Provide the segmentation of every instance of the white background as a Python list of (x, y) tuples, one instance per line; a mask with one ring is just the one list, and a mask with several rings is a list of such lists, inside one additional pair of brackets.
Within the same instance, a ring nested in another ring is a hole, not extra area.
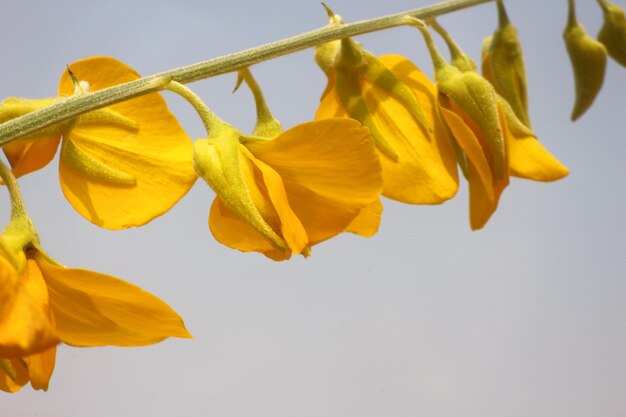
[[(402, 205), (386, 200), (381, 230), (374, 238), (365, 239), (346, 234), (313, 248), (313, 257), (276, 264), (259, 254), (243, 254), (215, 243), (207, 228), (207, 214), (214, 194), (201, 180), (171, 212), (140, 229), (112, 232), (98, 229), (75, 214), (59, 190), (56, 159), (45, 169), (20, 180), (27, 204), (47, 251), (62, 263), (115, 275), (137, 284), (164, 299), (183, 316), (195, 340), (168, 340), (152, 347), (79, 349), (61, 346), (48, 393), (32, 391), (29, 386), (16, 394), (0, 394), (0, 417), (203, 416), (277, 416), (578, 417), (589, 416), (618, 417), (626, 415), (626, 126), (626, 69), (610, 61), (603, 90), (593, 108), (576, 123), (568, 121), (573, 101), (573, 80), (561, 36), (566, 19), (566, 0), (507, 0), (507, 9), (523, 41), (528, 75), (531, 119), (542, 143), (572, 170), (568, 178), (550, 185), (514, 179), (502, 198), (498, 210), (482, 232), (470, 232), (466, 183), (454, 200), (435, 207)], [(324, 25), (327, 18), (318, 1), (162, 1), (55, 1), (6, 1), (0, 14), (0, 96), (53, 97), (64, 66), (89, 55), (113, 55), (146, 75), (269, 42)], [(309, 50), (252, 67), (275, 115), (286, 128), (311, 119), (326, 81)], [(232, 96), (235, 76), (230, 74), (190, 85), (222, 118), (248, 132), (254, 124), (254, 104), (245, 88)], [(495, 5), (487, 4), (439, 19), (469, 54), (478, 59), (481, 42), (496, 26)], [(414, 29), (402, 28), (357, 38), (375, 54), (402, 53), (431, 75), (431, 65), (420, 35)], [(349, 22), (427, 5), (429, 1), (374, 1), (334, 0), (328, 4)], [(193, 139), (203, 135), (201, 123), (183, 101), (167, 93), (171, 107)], [(601, 24), (601, 11), (594, 0), (578, 0), (578, 17), (594, 35)], [(4, 192), (0, 221), (7, 223), (9, 203)]]

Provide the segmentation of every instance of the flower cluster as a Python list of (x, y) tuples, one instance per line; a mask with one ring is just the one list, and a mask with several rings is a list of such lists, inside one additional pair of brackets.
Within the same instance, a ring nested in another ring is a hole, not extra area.
[[(450, 63), (437, 51), (426, 24), (407, 15), (403, 22), (420, 30), (434, 65), (434, 82), (409, 60), (399, 55), (375, 56), (349, 37), (318, 45), (314, 58), (329, 79), (314, 118), (285, 130), (274, 117), (249, 69), (238, 69), (238, 86), (245, 82), (255, 99), (258, 124), (249, 135), (217, 117), (195, 93), (174, 79), (164, 87), (188, 100), (205, 124), (206, 136), (192, 142), (158, 93), (153, 92), (85, 113), (22, 136), (1, 146), (10, 168), (0, 161), (0, 174), (11, 199), (11, 221), (0, 235), (0, 390), (15, 392), (29, 382), (36, 389), (46, 389), (54, 367), (56, 347), (60, 342), (73, 346), (139, 346), (155, 343), (169, 337), (190, 337), (180, 317), (161, 300), (131, 284), (100, 273), (64, 267), (42, 250), (38, 235), (26, 211), (16, 179), (47, 166), (59, 149), (59, 181), (65, 198), (80, 215), (101, 228), (118, 229), (142, 226), (171, 209), (200, 177), (216, 193), (208, 215), (208, 228), (218, 242), (244, 252), (258, 252), (278, 262), (296, 255), (310, 256), (313, 246), (347, 231), (369, 238), (377, 232), (382, 214), (382, 197), (409, 204), (441, 204), (455, 196), (459, 187), (459, 170), (468, 183), (470, 227), (475, 230), (483, 228), (494, 213), (511, 176), (545, 182), (564, 178), (569, 170), (542, 146), (531, 127), (522, 48), (501, 0), (497, 1), (500, 25), (483, 43), (482, 71), (433, 18), (427, 22), (445, 41), (450, 53)], [(569, 0), (569, 17), (564, 37), (574, 70), (577, 97), (571, 119), (579, 118), (591, 105), (603, 83), (607, 54), (626, 66), (626, 22), (623, 11), (606, 0), (598, 0), (606, 16), (597, 41), (590, 38), (575, 17), (574, 0)], [(71, 64), (61, 77), (57, 97), (41, 99), (9, 98), (0, 103), (0, 123), (94, 92), (140, 79), (134, 69), (111, 57), (92, 57)], [(327, 8), (330, 29), (344, 25), (342, 19)]]

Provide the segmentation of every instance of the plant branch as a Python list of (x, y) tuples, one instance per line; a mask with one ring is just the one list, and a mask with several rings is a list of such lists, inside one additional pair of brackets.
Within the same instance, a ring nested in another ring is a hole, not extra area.
[(404, 25), (408, 16), (420, 19), (424, 19), (489, 2), (495, 0), (451, 0), (444, 2), (395, 14), (343, 25), (331, 25), (295, 36), (242, 51), (153, 75), (102, 90), (66, 99), (45, 108), (6, 122), (0, 125), (0, 147), (15, 139), (32, 133), (44, 128), (87, 112), (126, 100), (136, 96), (160, 90), (166, 87), (171, 79), (183, 84), (241, 69), (257, 63), (312, 47), (330, 41)]

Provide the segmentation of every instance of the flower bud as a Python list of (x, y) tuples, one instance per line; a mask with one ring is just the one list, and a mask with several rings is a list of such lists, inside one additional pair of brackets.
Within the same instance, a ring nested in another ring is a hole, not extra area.
[(604, 23), (598, 34), (598, 39), (606, 48), (609, 54), (612, 58), (623, 66), (626, 66), (626, 17), (623, 9), (612, 3), (607, 0), (597, 0), (604, 12)]
[(569, 16), (567, 25), (564, 31), (563, 36), (570, 59), (574, 74), (576, 99), (571, 116), (572, 121), (578, 119), (593, 103), (603, 84), (605, 74), (607, 59), (607, 51), (602, 43), (590, 37), (586, 32), (584, 27), (576, 20), (574, 0), (569, 0)]
[[(516, 28), (511, 24), (506, 13), (502, 0), (497, 0), (499, 25), (489, 43), (488, 56), (483, 58), (483, 74), (494, 86), (497, 92), (507, 100), (520, 120), (530, 128), (530, 122), (528, 114), (527, 93), (527, 84), (522, 49), (518, 37)], [(485, 71), (485, 65), (490, 67)]]

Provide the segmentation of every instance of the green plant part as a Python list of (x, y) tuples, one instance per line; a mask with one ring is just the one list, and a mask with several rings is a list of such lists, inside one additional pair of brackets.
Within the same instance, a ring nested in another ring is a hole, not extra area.
[(621, 65), (626, 67), (626, 18), (624, 10), (616, 5), (606, 0), (597, 0), (599, 4), (602, 8), (604, 13), (604, 23), (598, 34), (598, 39), (606, 48), (610, 56)]
[(576, 120), (590, 108), (602, 87), (605, 75), (607, 60), (607, 50), (602, 43), (590, 37), (586, 32), (584, 28), (577, 20), (575, 12), (575, 5), (574, 0), (569, 0), (569, 12), (567, 25), (563, 33), (563, 36), (573, 69), (575, 84), (576, 98), (573, 110), (571, 116), (572, 121)]
[(494, 33), (489, 46), (490, 72), (483, 71), (483, 75), (493, 84), (497, 92), (508, 101), (519, 119), (527, 126), (531, 127), (528, 114), (527, 85), (523, 55), (516, 28), (510, 22), (502, 0), (497, 1), (499, 21), (498, 27)]

